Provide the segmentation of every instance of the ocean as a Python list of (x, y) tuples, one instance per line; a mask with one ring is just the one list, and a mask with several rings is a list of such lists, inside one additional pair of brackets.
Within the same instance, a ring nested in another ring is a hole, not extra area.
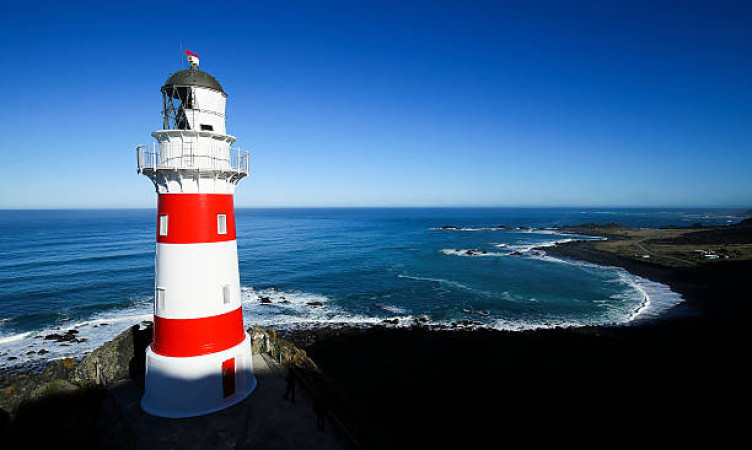
[[(343, 208), (339, 209), (237, 209), (236, 218), (244, 323), (281, 328), (348, 325), (365, 326), (391, 321), (392, 326), (409, 326), (417, 321), (441, 326), (468, 320), (480, 326), (512, 330), (604, 324), (626, 324), (638, 318), (659, 316), (683, 299), (665, 286), (632, 275), (620, 269), (547, 256), (544, 248), (565, 240), (594, 238), (561, 234), (549, 228), (568, 224), (617, 222), (635, 227), (710, 225), (738, 222), (732, 211), (706, 210), (533, 208)], [(156, 211), (136, 210), (0, 210), (0, 368), (34, 364), (56, 358), (82, 356), (130, 326), (152, 319)], [(75, 328), (82, 343), (52, 342), (44, 336)], [(532, 229), (493, 229), (499, 225)], [(463, 228), (459, 230), (436, 229), (449, 225)], [(273, 304), (260, 304), (261, 296), (269, 298)]]

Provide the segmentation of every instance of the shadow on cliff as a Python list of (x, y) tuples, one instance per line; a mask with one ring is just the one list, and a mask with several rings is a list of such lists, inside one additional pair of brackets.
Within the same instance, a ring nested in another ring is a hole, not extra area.
[[(467, 448), (474, 445), (497, 446), (519, 442), (546, 444), (613, 442), (684, 442), (702, 434), (732, 426), (727, 402), (732, 400), (738, 385), (739, 353), (723, 351), (728, 337), (712, 337), (692, 324), (680, 325), (667, 335), (663, 327), (537, 331), (532, 334), (478, 330), (441, 332), (419, 329), (374, 329), (340, 331), (306, 348), (311, 356), (382, 437), (382, 442), (365, 442), (367, 449), (444, 447), (452, 443)], [(652, 430), (649, 439), (644, 430)]]
[(72, 364), (72, 360), (56, 360), (41, 373), (28, 377), (18, 377), (19, 383), (23, 382), (22, 397), (17, 408), (11, 413), (0, 409), (0, 439), (3, 448), (66, 448), (87, 449), (102, 448), (101, 438), (102, 428), (112, 422), (111, 418), (103, 417), (104, 406), (108, 390), (128, 382), (136, 383), (142, 389), (145, 370), (145, 352), (152, 339), (152, 328), (135, 325), (98, 349), (76, 364)]

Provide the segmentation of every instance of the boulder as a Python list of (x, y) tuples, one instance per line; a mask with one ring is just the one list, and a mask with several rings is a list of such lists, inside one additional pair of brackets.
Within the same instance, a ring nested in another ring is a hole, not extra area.
[(56, 342), (81, 342), (75, 336), (80, 332), (77, 330), (69, 330), (64, 334), (57, 334), (55, 333), (47, 335), (43, 338), (46, 340), (52, 340)]
[(152, 328), (141, 329), (139, 325), (135, 325), (95, 350), (81, 361), (76, 368), (74, 379), (81, 382), (94, 382), (98, 384), (103, 384), (132, 379), (143, 379), (145, 369), (145, 352), (152, 339)]

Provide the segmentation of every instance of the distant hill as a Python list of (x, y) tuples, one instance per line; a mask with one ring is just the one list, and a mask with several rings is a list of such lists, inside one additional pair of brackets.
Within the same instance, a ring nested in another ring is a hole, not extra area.
[(709, 228), (703, 231), (691, 232), (675, 238), (662, 240), (653, 240), (654, 243), (676, 244), (709, 245), (718, 244), (722, 245), (729, 244), (752, 244), (752, 218), (747, 218), (736, 224)]

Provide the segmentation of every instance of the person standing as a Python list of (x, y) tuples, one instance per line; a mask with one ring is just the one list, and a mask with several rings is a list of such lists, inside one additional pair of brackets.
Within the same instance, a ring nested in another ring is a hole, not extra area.
[(325, 400), (321, 396), (317, 396), (314, 400), (313, 407), (317, 420), (317, 430), (321, 432), (325, 431), (326, 406)]
[(289, 399), (295, 404), (295, 385), (296, 381), (294, 372), (292, 368), (289, 368), (287, 374), (285, 378), (286, 384), (286, 391), (284, 397), (285, 401)]

